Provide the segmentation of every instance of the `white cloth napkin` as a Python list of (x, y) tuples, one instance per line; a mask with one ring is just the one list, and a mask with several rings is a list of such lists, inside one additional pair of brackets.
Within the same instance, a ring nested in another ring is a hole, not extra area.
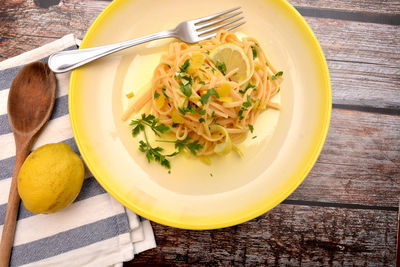
[[(24, 208), (22, 201), (19, 213), (14, 245), (11, 257), (11, 266), (104, 266), (117, 265), (122, 266), (122, 262), (132, 260), (136, 254), (156, 246), (153, 232), (149, 221), (141, 218), (118, 202), (99, 185), (91, 173), (87, 169), (82, 190), (73, 204), (64, 210), (54, 214), (46, 215), (35, 215)], [(47, 61), (48, 56), (57, 51), (74, 48), (80, 43), (71, 33), (53, 42), (0, 63), (0, 236), (3, 226), (15, 156), (15, 145), (12, 133), (7, 119), (7, 101), (10, 84), (22, 65), (39, 60)], [(57, 97), (51, 119), (36, 142), (34, 148), (49, 143), (66, 142), (79, 154), (72, 132), (68, 110), (68, 94), (70, 73), (57, 74)]]

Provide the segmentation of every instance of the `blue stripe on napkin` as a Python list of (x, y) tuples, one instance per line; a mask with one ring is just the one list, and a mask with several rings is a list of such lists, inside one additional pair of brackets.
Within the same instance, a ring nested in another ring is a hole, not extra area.
[[(90, 178), (85, 179), (82, 186), (82, 189), (77, 198), (76, 198), (74, 202), (77, 202), (83, 200), (102, 194), (106, 193), (106, 192), (95, 179), (94, 177), (90, 177)], [(35, 214), (27, 210), (24, 205), (23, 202), (21, 202), (18, 216), (18, 220), (24, 219), (35, 215)], [(6, 211), (7, 204), (4, 204), (0, 205), (0, 225), (3, 225)]]
[(92, 244), (101, 241), (129, 232), (129, 223), (126, 214), (122, 213), (90, 224), (88, 224), (45, 238), (21, 245), (13, 247), (12, 256), (10, 264), (12, 266), (17, 266), (41, 260)]

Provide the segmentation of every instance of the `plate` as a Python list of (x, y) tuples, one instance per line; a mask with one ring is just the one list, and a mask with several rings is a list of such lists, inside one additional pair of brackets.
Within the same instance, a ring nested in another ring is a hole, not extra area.
[(138, 151), (138, 139), (131, 138), (129, 124), (120, 120), (127, 103), (125, 92), (133, 90), (138, 95), (147, 85), (160, 55), (174, 39), (167, 39), (130, 48), (91, 63), (72, 72), (70, 83), (69, 105), (72, 126), (77, 144), (87, 165), (100, 184), (114, 197), (124, 205), (138, 214), (156, 222), (174, 227), (190, 229), (212, 229), (230, 226), (244, 222), (267, 212), (286, 198), (299, 186), (313, 166), (321, 150), (328, 131), (331, 111), (331, 90), (328, 69), (322, 50), (310, 28), (298, 12), (285, 1), (240, 0), (200, 1), (189, 1), (178, 0), (160, 1), (138, 0), (133, 1), (115, 0), (98, 17), (88, 31), (81, 44), (81, 48), (109, 44), (172, 28), (181, 21), (200, 17), (236, 6), (242, 6), (247, 23), (238, 30), (243, 33), (256, 38), (275, 67), (284, 72), (284, 80), (279, 97), (282, 107), (280, 111), (267, 111), (254, 127), (258, 138), (246, 140), (243, 160), (233, 152), (226, 157), (214, 157), (211, 167), (183, 155), (171, 160), (171, 174), (156, 163), (148, 163), (142, 153)]

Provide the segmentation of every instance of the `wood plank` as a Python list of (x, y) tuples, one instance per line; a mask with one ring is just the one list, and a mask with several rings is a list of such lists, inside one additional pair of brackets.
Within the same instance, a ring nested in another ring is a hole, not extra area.
[(179, 266), (199, 265), (248, 266), (373, 266), (394, 266), (396, 249), (396, 232), (397, 212), (369, 210), (360, 210), (314, 207), (287, 205), (281, 204), (266, 214), (241, 225), (223, 229), (208, 231), (193, 231), (177, 229), (152, 223), (157, 241), (157, 248), (141, 253), (131, 262), (123, 266), (136, 266), (160, 264), (171, 264)]
[(330, 127), (326, 141), (321, 154), (314, 167), (300, 187), (288, 199), (328, 202), (353, 203), (372, 205), (397, 207), (399, 199), (400, 187), (400, 116), (386, 115), (337, 109), (333, 109)]
[[(315, 33), (325, 53), (332, 78), (333, 100), (334, 104), (365, 106), (376, 108), (400, 109), (400, 27), (388, 25), (363, 23), (326, 19), (306, 17), (307, 21)], [(79, 37), (83, 37), (88, 26), (108, 3), (104, 1), (83, 1), (73, 0), (47, 9), (39, 8), (32, 3), (23, 2), (18, 4), (0, 6), (0, 31), (2, 35), (0, 42), (0, 59), (4, 59), (34, 48), (51, 40), (72, 32), (76, 33)]]
[(67, 34), (74, 33), (79, 38), (83, 38), (88, 28), (99, 14), (109, 3), (108, 1), (95, 0), (85, 1), (74, 0), (68, 1), (61, 1), (60, 4), (46, 8), (41, 8), (36, 5), (34, 1), (16, 1), (8, 0), (0, 5), (0, 31), (1, 35), (0, 42), (0, 61), (19, 54), (23, 51), (27, 51), (49, 42), (53, 39), (62, 37)]
[(332, 85), (333, 101), (335, 104), (358, 105), (363, 105), (373, 107), (396, 109), (400, 109), (400, 27), (388, 25), (363, 23), (306, 17), (307, 22), (313, 30), (321, 45), (325, 54), (330, 72)]
[(344, 10), (352, 11), (357, 12), (374, 12), (394, 14), (400, 14), (400, 1), (396, 0), (387, 0), (383, 1), (369, 0), (358, 1), (354, 0), (343, 0), (339, 1), (333, 0), (288, 0), (289, 3), (296, 7), (319, 8), (329, 9)]

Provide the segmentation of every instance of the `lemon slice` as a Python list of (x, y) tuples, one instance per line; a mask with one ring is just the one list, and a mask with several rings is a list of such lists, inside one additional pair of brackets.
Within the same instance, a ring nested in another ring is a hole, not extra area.
[(215, 146), (214, 151), (217, 155), (221, 155), (222, 156), (227, 154), (231, 152), (232, 148), (232, 143), (228, 133), (225, 127), (218, 125), (212, 125), (210, 129), (211, 132), (216, 132), (218, 131), (224, 134), (225, 136), (225, 142), (218, 144)]
[(214, 63), (221, 62), (225, 64), (226, 68), (226, 74), (235, 69), (238, 68), (238, 70), (235, 74), (231, 76), (231, 80), (239, 83), (247, 78), (250, 74), (250, 64), (249, 59), (242, 48), (236, 44), (230, 43), (223, 43), (215, 48), (210, 54), (210, 57)]

